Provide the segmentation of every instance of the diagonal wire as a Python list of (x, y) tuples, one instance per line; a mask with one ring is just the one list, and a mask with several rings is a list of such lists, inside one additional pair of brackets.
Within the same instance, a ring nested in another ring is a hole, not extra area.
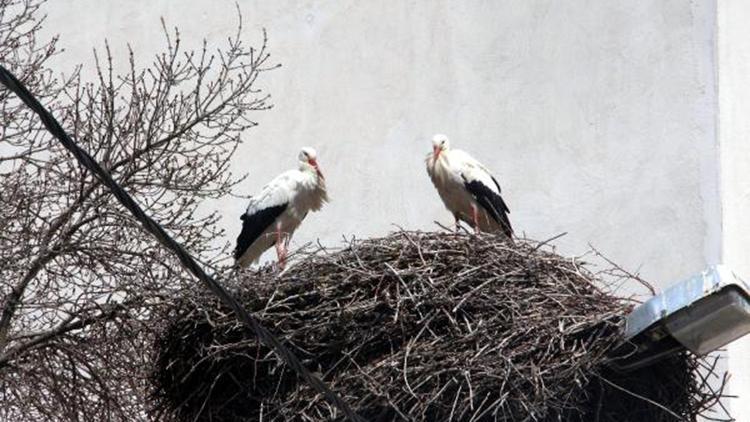
[(275, 336), (262, 326), (258, 320), (249, 313), (215, 280), (204, 271), (186, 250), (169, 235), (161, 226), (148, 216), (125, 190), (85, 151), (75, 143), (64, 130), (56, 119), (48, 112), (13, 74), (0, 65), (0, 82), (13, 92), (31, 109), (37, 113), (47, 130), (61, 142), (81, 164), (94, 173), (104, 185), (108, 187), (123, 206), (141, 223), (142, 227), (176, 255), (184, 267), (207, 286), (224, 304), (232, 308), (236, 315), (245, 325), (253, 330), (262, 343), (269, 347), (291, 368), (295, 371), (312, 387), (326, 398), (331, 404), (335, 406), (351, 421), (359, 422), (364, 420), (352, 410), (349, 405), (317, 377), (308, 371), (294, 354)]

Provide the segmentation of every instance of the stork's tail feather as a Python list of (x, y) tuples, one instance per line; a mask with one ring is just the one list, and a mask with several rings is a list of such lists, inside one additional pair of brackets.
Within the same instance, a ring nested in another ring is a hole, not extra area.
[(503, 233), (512, 241), (514, 232), (510, 222), (507, 214), (501, 212), (497, 221)]

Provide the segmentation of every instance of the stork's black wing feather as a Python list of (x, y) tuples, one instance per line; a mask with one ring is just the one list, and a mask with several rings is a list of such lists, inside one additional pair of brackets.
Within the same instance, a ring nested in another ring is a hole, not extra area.
[(243, 214), (240, 218), (243, 222), (242, 230), (237, 239), (237, 243), (234, 252), (234, 256), (235, 260), (239, 259), (243, 254), (264, 231), (285, 211), (288, 205), (287, 203), (259, 210), (251, 215)]
[[(505, 212), (509, 214), (510, 212), (509, 208), (508, 207), (500, 195), (496, 195), (500, 198), (500, 201)], [(499, 184), (496, 179), (492, 176), (490, 175), (491, 178), (497, 188), (497, 190), (498, 194), (502, 192)]]
[[(472, 194), (475, 199), (501, 227), (504, 234), (511, 238), (513, 231), (508, 215), (509, 210), (501, 196), (483, 183), (477, 180), (470, 181), (464, 180), (464, 184), (467, 190)], [(498, 183), (493, 178), (496, 184)]]

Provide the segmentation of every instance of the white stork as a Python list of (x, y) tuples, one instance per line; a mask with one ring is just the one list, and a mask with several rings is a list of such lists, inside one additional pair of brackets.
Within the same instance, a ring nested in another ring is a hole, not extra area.
[(432, 143), (433, 151), (426, 158), (427, 171), (440, 196), (446, 207), (454, 215), (457, 231), (459, 227), (459, 220), (464, 221), (474, 228), (477, 234), (481, 231), (501, 231), (511, 239), (513, 232), (508, 216), (510, 211), (500, 194), (501, 190), (497, 181), (483, 165), (464, 151), (450, 149), (449, 141), (446, 135), (438, 134), (433, 137)]
[(275, 245), (280, 268), (284, 267), (289, 242), (293, 233), (310, 211), (318, 211), (328, 199), (323, 175), (318, 165), (316, 151), (310, 147), (304, 147), (299, 154), (299, 168), (282, 173), (264, 186), (258, 195), (252, 197), (245, 213), (240, 217), (243, 222), (242, 231), (238, 237), (234, 255), (236, 266), (245, 267), (259, 259), (263, 252)]

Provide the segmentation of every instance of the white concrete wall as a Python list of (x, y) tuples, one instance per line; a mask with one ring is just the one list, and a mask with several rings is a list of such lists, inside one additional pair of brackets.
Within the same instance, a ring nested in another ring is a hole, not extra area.
[[(273, 57), (284, 65), (262, 81), (274, 96), (275, 110), (255, 116), (262, 126), (248, 133), (234, 170), (251, 172), (242, 190), (251, 194), (277, 173), (294, 165), (298, 147), (309, 144), (318, 147), (334, 201), (320, 214), (310, 216), (296, 236), (297, 243), (318, 238), (335, 244), (343, 234), (365, 236), (387, 233), (395, 223), (406, 228), (434, 229), (433, 221), (451, 222), (428, 180), (422, 162), (433, 132), (447, 132), (455, 146), (472, 152), (497, 174), (512, 212), (511, 218), (518, 231), (541, 240), (564, 231), (570, 234), (557, 242), (566, 253), (582, 252), (589, 242), (628, 268), (640, 268), (648, 279), (670, 281), (697, 271), (720, 258), (720, 229), (714, 109), (714, 9), (709, 2), (661, 1), (526, 1), (311, 2), (307, 1), (241, 1), (248, 41), (257, 41), (261, 26), (268, 29)], [(123, 66), (125, 45), (130, 42), (144, 63), (162, 45), (159, 16), (182, 29), (184, 44), (196, 46), (203, 37), (218, 43), (235, 29), (234, 1), (161, 1), (103, 2), (95, 0), (52, 1), (47, 6), (49, 33), (59, 33), (67, 52), (59, 58), (61, 68), (70, 68), (79, 61), (91, 65), (91, 49), (108, 39)], [(227, 228), (235, 235), (244, 200), (229, 199), (217, 205), (227, 215)]]
[[(749, 87), (742, 87), (750, 57), (746, 40), (741, 57), (720, 53), (718, 62), (731, 67), (717, 74), (717, 9), (715, 1), (627, 0), (384, 1), (378, 2), (241, 0), (248, 42), (258, 42), (260, 27), (268, 28), (273, 58), (284, 65), (261, 82), (273, 94), (275, 109), (254, 116), (262, 125), (248, 133), (233, 170), (251, 173), (241, 191), (252, 194), (277, 173), (295, 165), (296, 150), (303, 145), (317, 146), (333, 200), (320, 214), (311, 215), (296, 235), (297, 244), (318, 238), (334, 246), (343, 235), (371, 236), (387, 233), (396, 224), (406, 228), (434, 229), (433, 220), (451, 223), (427, 177), (422, 162), (433, 132), (448, 133), (455, 146), (470, 151), (496, 172), (512, 211), (511, 218), (517, 231), (542, 240), (564, 231), (570, 234), (556, 242), (564, 253), (582, 253), (590, 243), (627, 268), (636, 269), (662, 287), (722, 259), (742, 266), (744, 242), (750, 231), (742, 222), (750, 188), (741, 157), (750, 157), (743, 139)], [(46, 6), (48, 34), (59, 33), (67, 51), (57, 59), (60, 69), (70, 70), (77, 63), (92, 64), (91, 48), (109, 40), (120, 66), (126, 65), (125, 45), (130, 42), (142, 64), (162, 46), (159, 17), (181, 28), (185, 45), (197, 46), (202, 38), (219, 43), (235, 29), (234, 0), (105, 2), (94, 0), (53, 0)], [(742, 35), (743, 20), (733, 9), (746, 8), (742, 0), (730, 0), (719, 8), (723, 48)], [(245, 201), (229, 198), (213, 205), (224, 212), (231, 243), (239, 230), (238, 219)], [(717, 134), (726, 145), (720, 162)], [(721, 129), (717, 125), (719, 104), (722, 110)], [(723, 210), (719, 193), (726, 195)], [(726, 200), (736, 193), (741, 200)], [(745, 362), (740, 371), (750, 374)]]
[[(722, 243), (722, 260), (750, 282), (750, 192), (750, 27), (746, 24), (750, 18), (750, 3), (742, 0), (723, 0), (718, 3), (718, 47), (719, 137), (721, 148)], [(730, 345), (728, 367), (732, 375), (729, 394), (742, 395), (745, 399), (733, 400), (732, 411), (738, 421), (750, 420), (750, 335)]]

